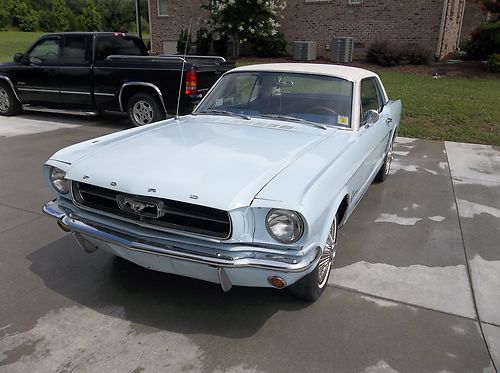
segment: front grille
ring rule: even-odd
[[[112,214],[118,217],[157,226],[225,239],[229,238],[231,234],[231,221],[227,211],[166,199],[160,199],[123,193],[109,189],[73,181],[72,186],[72,195],[75,202],[79,205]]]

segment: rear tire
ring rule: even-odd
[[[21,104],[16,97],[10,86],[5,82],[0,82],[0,115],[7,116],[12,116],[16,115],[20,113],[22,109],[22,105]]]
[[[136,126],[140,126],[152,123],[166,118],[166,114],[158,98],[148,93],[137,93],[130,98],[127,104],[127,111],[131,122]]]
[[[338,220],[336,215],[331,227],[327,240],[319,261],[314,270],[304,277],[289,287],[289,290],[292,295],[308,302],[314,302],[319,298],[325,289],[329,278],[333,261],[335,257],[338,225]]]

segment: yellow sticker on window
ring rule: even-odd
[[[346,116],[338,115],[338,124],[345,125],[349,125],[349,118]]]

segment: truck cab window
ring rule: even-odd
[[[38,65],[50,65],[57,64],[59,50],[60,38],[47,38],[42,40],[35,45],[28,55],[28,59],[30,63]]]
[[[125,36],[119,36],[111,35],[109,36],[102,36],[97,39],[96,54],[96,60],[99,61],[105,60],[109,55],[133,55],[138,56],[147,55],[147,53],[141,45],[140,41],[138,39]]]
[[[89,65],[91,60],[91,36],[76,36],[71,35],[69,36],[65,36],[63,41],[62,56],[62,65]]]

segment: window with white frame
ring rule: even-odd
[[[163,16],[167,15],[167,0],[158,0],[158,14],[159,16]]]

